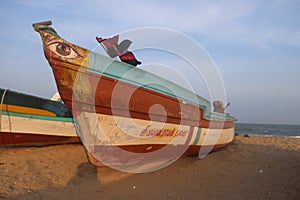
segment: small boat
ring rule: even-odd
[[[206,154],[223,148],[232,142],[234,137],[234,117],[228,114],[211,112],[211,102],[172,82],[133,66],[94,52],[69,42],[59,36],[51,26],[51,21],[32,24],[34,28],[42,38],[44,54],[52,69],[60,95],[68,108],[72,112],[78,133],[85,148],[91,163],[97,166],[107,165],[111,167],[124,166],[138,166],[149,163],[171,162],[183,155],[195,155]]]
[[[80,140],[76,133],[73,122],[73,118],[71,113],[63,103],[18,92],[0,88],[1,105],[0,108],[0,147],[32,146],[39,146],[59,144],[76,143],[80,142]]]

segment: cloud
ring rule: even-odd
[[[51,1],[26,1],[24,0],[17,3],[28,8],[44,11],[49,16],[56,20],[54,23],[66,36],[83,41],[96,34],[110,35],[130,29],[134,28],[149,27],[162,27],[172,29],[217,43],[229,45],[236,45],[251,46],[257,48],[268,48],[275,44],[300,47],[300,41],[299,37],[300,27],[300,23],[295,19],[300,17],[297,11],[300,5],[297,1],[289,0],[277,0],[267,4],[258,0],[252,1],[243,1],[237,0],[229,2],[225,0],[211,1],[138,1],[138,0],[114,2],[93,0],[85,2],[75,0]]]
[[[76,18],[70,17],[61,18],[60,22],[63,26],[82,40],[83,37],[90,36],[86,31],[93,32],[101,32],[104,34],[112,34],[133,28],[150,27],[162,27],[169,28],[189,34],[195,35],[218,43],[251,46],[261,48],[269,48],[273,43],[280,44],[300,47],[298,33],[300,32],[299,23],[289,14],[289,10],[296,11],[293,7],[297,7],[297,2],[293,1],[273,1],[269,4],[262,3],[259,1],[227,1],[223,0],[215,1],[187,1],[183,2],[155,1],[151,1],[147,2],[134,0],[129,2],[125,1],[116,2],[98,1],[89,1],[83,4],[78,1],[71,2],[67,0],[59,4],[48,3],[44,7],[50,7],[61,6],[65,7],[66,16],[76,16]],[[282,22],[285,21],[289,21],[289,26]]]

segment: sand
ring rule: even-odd
[[[88,162],[84,149],[80,144],[64,145],[41,147],[14,148],[0,149],[0,199],[111,199],[199,199],[281,199],[300,199],[300,139],[284,137],[272,137],[254,136],[246,137],[240,135],[235,137],[234,142],[225,149],[211,154],[201,159],[197,157],[182,157],[167,167],[150,173],[134,174],[122,172],[106,167],[96,168]]]

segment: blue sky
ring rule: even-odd
[[[203,46],[218,67],[224,82],[228,100],[231,104],[228,112],[236,116],[240,122],[248,122],[286,124],[300,124],[300,12],[300,1],[296,0],[252,1],[159,1],[109,1],[93,0],[84,2],[75,0],[45,1],[22,0],[1,1],[0,14],[0,40],[1,48],[0,87],[49,98],[56,92],[56,88],[51,70],[43,54],[41,40],[38,34],[32,30],[32,23],[45,20],[52,20],[53,26],[62,37],[74,43],[89,49],[94,49],[97,44],[95,39],[96,35],[110,36],[130,29],[148,27],[161,27],[181,32],[190,37]]]

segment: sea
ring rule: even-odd
[[[271,136],[287,136],[300,138],[300,125],[290,125],[270,124],[261,124],[243,123],[236,123],[235,128],[235,133],[238,134],[256,135]]]

